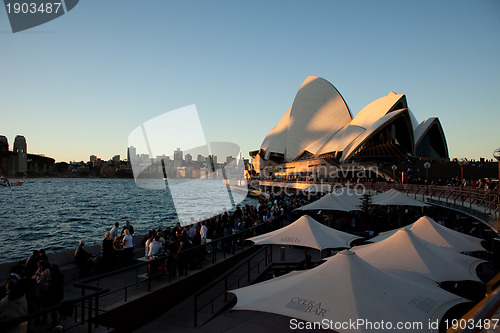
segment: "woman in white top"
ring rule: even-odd
[[[133,247],[133,240],[131,234],[130,236],[130,231],[127,229],[125,229],[124,232],[124,236],[122,241],[122,245],[124,249],[131,248]]]
[[[124,236],[121,244],[122,244],[124,252],[124,260],[126,264],[128,264],[132,262],[133,254],[133,249],[134,245],[133,244],[132,237],[128,229],[124,229]]]
[[[148,257],[151,258],[155,256],[156,255],[160,254],[160,252],[162,245],[159,239],[159,237],[157,234],[154,238],[154,239],[149,245]]]

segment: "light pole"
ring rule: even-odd
[[[499,173],[497,190],[498,204],[497,209],[498,219],[500,223],[500,148],[498,148],[493,151],[493,156],[498,162],[499,169]]]
[[[393,170],[393,179],[396,184],[396,182],[395,173],[397,169],[397,166],[396,165],[392,165],[391,169]]]
[[[426,170],[426,184],[429,185],[429,168],[431,167],[431,163],[427,162],[425,164],[424,162],[424,167]]]
[[[500,181],[500,148],[498,148],[493,151],[493,157],[498,161],[499,165],[499,183]]]
[[[458,159],[458,164],[460,165],[461,169],[461,176],[460,180],[463,187],[464,178],[463,173],[463,169],[464,165],[468,164],[467,163],[467,159],[462,157]]]

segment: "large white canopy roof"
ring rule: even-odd
[[[428,242],[417,236],[408,228],[403,228],[398,231],[388,238],[376,243],[356,247],[352,250],[366,261],[377,268],[389,273],[396,274],[401,274],[412,273],[416,277],[425,277],[437,282],[471,280],[476,281],[480,281],[476,273],[476,269],[479,264],[485,261],[458,253],[448,248],[442,247]]]
[[[316,322],[326,319],[336,322],[347,322],[358,319],[374,322],[392,322],[395,326],[397,322],[422,322],[425,330],[415,330],[421,332],[433,332],[426,324],[441,318],[449,308],[466,300],[441,289],[436,285],[423,284],[401,279],[378,270],[351,251],[343,251],[318,267],[299,273],[292,273],[276,279],[230,291],[237,296],[237,303],[233,309],[261,311],[273,313],[312,322]],[[373,332],[365,327],[360,326],[355,329],[339,329],[338,332]]]
[[[417,236],[428,242],[444,247],[452,249],[458,252],[483,251],[486,250],[481,246],[482,239],[461,233],[445,227],[437,223],[427,216],[423,216],[412,224],[408,226],[413,233]],[[390,230],[368,240],[372,242],[379,242],[391,236],[400,229]]]
[[[353,240],[363,238],[358,236],[350,234],[325,226],[307,215],[304,215],[296,221],[278,230],[248,239],[256,244],[269,244],[294,245],[308,247],[322,250],[332,248],[349,248],[350,244]]]
[[[371,196],[371,204],[376,205],[394,205],[411,206],[424,207],[429,205],[425,203],[410,197],[403,193],[394,189],[389,189],[391,190],[378,194]]]
[[[311,203],[301,207],[300,207],[295,210],[325,210],[350,211],[361,210],[361,208],[357,205],[361,204],[359,195],[354,194],[340,193],[332,192]]]

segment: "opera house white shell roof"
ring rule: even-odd
[[[305,158],[318,157],[336,158],[340,163],[356,159],[403,158],[409,155],[421,157],[440,158],[448,158],[448,151],[445,136],[438,118],[428,118],[419,124],[408,107],[405,95],[392,92],[372,102],[365,107],[353,118],[347,104],[336,88],[326,80],[315,76],[309,76],[302,84],[291,107],[265,138],[260,148],[261,157],[266,160],[271,159],[281,162],[288,162]]]

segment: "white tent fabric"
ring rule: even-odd
[[[358,195],[352,194],[353,195],[345,194],[341,194],[334,192],[332,192],[313,202],[309,204],[296,209],[297,210],[324,210],[351,211],[360,210],[362,209],[357,205],[360,204],[360,199]]]
[[[486,250],[481,246],[482,239],[461,233],[445,227],[437,223],[427,216],[423,216],[415,222],[408,226],[415,235],[431,243],[444,247],[450,248],[458,252],[482,251]],[[379,242],[391,236],[399,230],[399,229],[389,231],[385,232],[373,238],[369,239],[370,242]]]
[[[329,184],[314,184],[310,185],[302,191],[304,191],[305,192],[316,193],[320,192],[318,193],[330,192],[331,190],[331,185]]]
[[[425,207],[429,205],[418,200],[414,199],[399,191],[392,189],[386,192],[378,194],[372,196],[371,200],[371,204],[376,205],[397,205],[410,206]]]
[[[325,319],[337,323],[347,323],[359,320],[374,323],[391,323],[393,330],[376,330],[385,332],[394,331],[398,322],[421,322],[424,329],[412,330],[422,332],[438,332],[428,328],[428,322],[440,319],[448,309],[457,304],[465,302],[466,300],[441,289],[436,285],[426,285],[401,279],[378,270],[350,250],[341,252],[320,266],[310,270],[288,275],[269,281],[231,291],[237,296],[237,303],[232,310],[250,310],[268,312],[312,322],[320,322]],[[340,332],[376,332],[367,326],[361,324],[354,327],[336,327],[331,329]]]
[[[481,281],[476,274],[476,269],[479,264],[486,261],[458,253],[448,248],[442,247],[428,242],[417,236],[408,228],[403,228],[385,240],[372,244],[356,247],[352,249],[358,255],[363,259],[375,267],[385,272],[397,275],[403,273],[413,273],[418,277],[422,276],[437,282],[470,280],[475,281]]]
[[[248,239],[256,244],[269,244],[294,245],[314,248],[320,250],[331,248],[349,248],[350,244],[353,240],[363,238],[358,236],[343,232],[326,226],[315,220],[308,215],[304,215],[296,221],[278,230]]]

